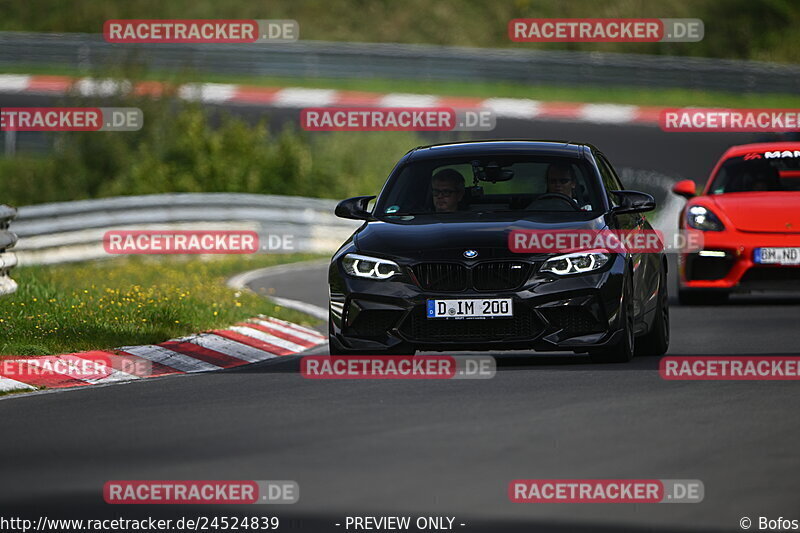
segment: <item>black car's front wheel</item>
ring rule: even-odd
[[[658,299],[656,313],[650,330],[647,334],[636,340],[636,355],[646,355],[659,356],[664,354],[668,351],[670,334],[669,311],[669,307],[666,271],[663,271],[659,282]]]
[[[622,363],[630,361],[634,357],[635,349],[634,318],[633,295],[632,280],[629,274],[625,280],[622,300],[620,306],[622,329],[621,327],[622,334],[617,342],[612,345],[596,350],[590,351],[590,357],[593,363]]]

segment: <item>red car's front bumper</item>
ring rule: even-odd
[[[765,264],[755,263],[755,250],[764,247],[800,247],[800,233],[760,233],[726,230],[719,232],[705,231],[702,251],[679,254],[678,261],[680,286],[685,289],[716,289],[729,291],[774,290],[800,290],[800,266]]]

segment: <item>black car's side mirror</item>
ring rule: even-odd
[[[619,200],[619,204],[613,208],[613,212],[617,214],[625,214],[647,212],[656,209],[656,203],[654,197],[649,194],[637,191],[624,190],[609,191],[613,195]]]
[[[358,220],[372,220],[373,218],[372,214],[366,210],[370,201],[376,197],[374,196],[358,196],[341,201],[335,208],[335,215],[342,218]]]

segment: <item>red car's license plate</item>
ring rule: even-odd
[[[762,264],[796,265],[800,265],[800,247],[787,247],[777,248],[769,247],[767,248],[759,248],[755,250],[754,262]]]

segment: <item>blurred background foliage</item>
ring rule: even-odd
[[[207,107],[169,97],[159,99],[120,97],[111,103],[71,97],[64,104],[71,106],[128,106],[143,109],[145,126],[137,132],[74,132],[54,134],[52,153],[0,158],[0,178],[3,184],[3,203],[18,205],[116,196],[176,192],[235,192],[341,198],[378,190],[398,158],[410,149],[424,143],[416,134],[401,132],[335,132],[311,136],[289,124],[276,132],[271,132],[266,121],[247,121],[240,117],[222,113],[214,114]]]
[[[204,18],[237,19],[296,19],[300,24],[301,39],[342,41],[420,43],[484,47],[505,47],[576,50],[735,58],[799,63],[800,57],[800,2],[792,0],[478,0],[275,0],[256,2],[249,0],[135,0],[35,0],[2,0],[0,4],[0,30],[101,33],[106,19],[200,19]],[[507,37],[507,24],[511,18],[701,18],[705,24],[705,39],[698,43],[514,43]]]

